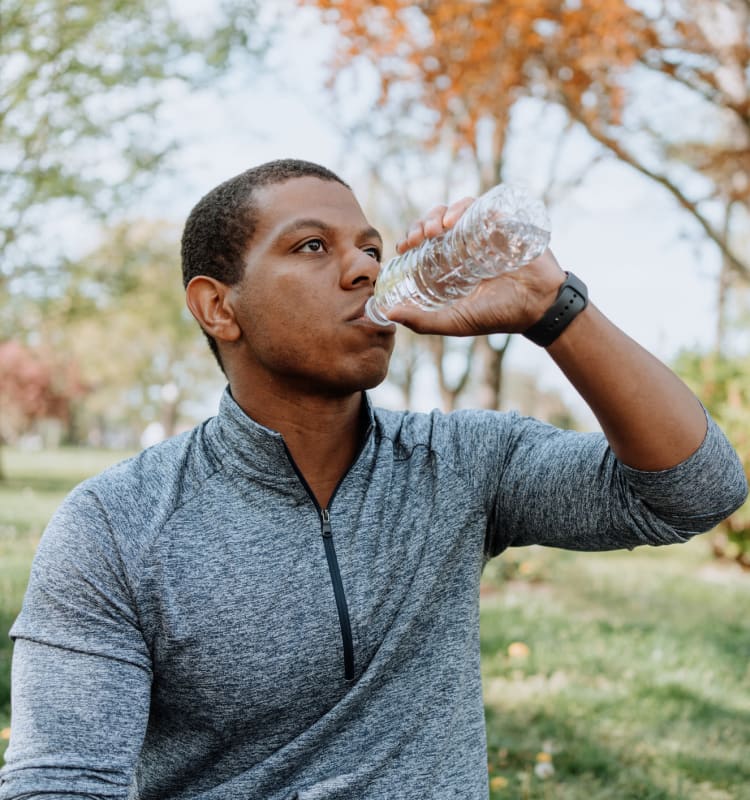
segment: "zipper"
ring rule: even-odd
[[[289,461],[315,507],[320,517],[322,537],[337,609],[342,638],[344,661],[344,676],[347,681],[352,681],[355,675],[354,666],[354,650],[351,624],[345,592],[341,576],[335,549],[329,511],[338,490],[351,469],[358,460],[374,427],[370,424],[349,470],[342,476],[329,499],[327,508],[321,508],[314,494],[295,461],[285,442],[284,447]]]
[[[350,681],[354,679],[354,653],[352,632],[348,608],[344,589],[334,545],[329,511],[326,507],[320,511],[321,523],[321,532],[323,539],[327,561],[333,587],[341,631],[344,655],[345,678]]]

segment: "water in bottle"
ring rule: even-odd
[[[454,227],[439,237],[427,239],[418,246],[392,259],[381,268],[375,287],[374,295],[366,304],[366,314],[374,322],[384,325],[390,324],[386,313],[400,303],[412,303],[425,310],[435,310],[471,293],[479,282],[524,265],[544,253],[550,238],[550,221],[544,204],[516,185],[499,184],[475,200],[462,215]]]

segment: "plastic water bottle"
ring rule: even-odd
[[[382,325],[391,324],[386,313],[401,303],[412,303],[425,310],[435,310],[471,293],[479,282],[517,268],[535,259],[546,250],[550,237],[550,221],[544,204],[517,186],[501,183],[476,199],[462,215],[453,228],[438,237],[427,239],[418,246],[392,259],[382,267],[375,285],[374,296],[368,300],[365,311],[370,320]]]

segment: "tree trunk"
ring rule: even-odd
[[[717,314],[715,338],[715,351],[718,356],[723,352],[725,343],[727,322],[727,307],[733,274],[732,264],[729,258],[723,252],[718,282],[717,307]],[[728,241],[731,228],[730,224],[733,208],[733,202],[729,201],[727,205],[723,229],[723,238]]]
[[[162,409],[162,422],[165,438],[170,438],[176,434],[179,416],[180,397],[172,401],[164,401]]]
[[[479,403],[482,408],[497,410],[501,408],[503,381],[503,362],[511,342],[512,334],[506,334],[501,345],[497,347],[493,347],[489,336],[478,337],[477,347],[481,366],[479,394]]]
[[[427,341],[436,371],[442,409],[447,412],[455,410],[460,396],[467,386],[472,369],[473,361],[477,343],[477,337],[472,338],[465,356],[464,366],[457,380],[451,386],[446,373],[446,338],[441,336],[428,336]]]
[[[402,394],[405,408],[411,408],[413,396],[413,383],[422,346],[421,337],[405,328],[399,328],[397,335],[397,343],[388,373],[388,381],[399,389]]]

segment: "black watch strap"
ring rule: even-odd
[[[523,333],[524,336],[539,346],[547,347],[557,338],[580,312],[584,310],[588,303],[588,293],[586,285],[571,272],[566,272],[566,279],[560,287],[555,303],[549,308],[542,318]]]

